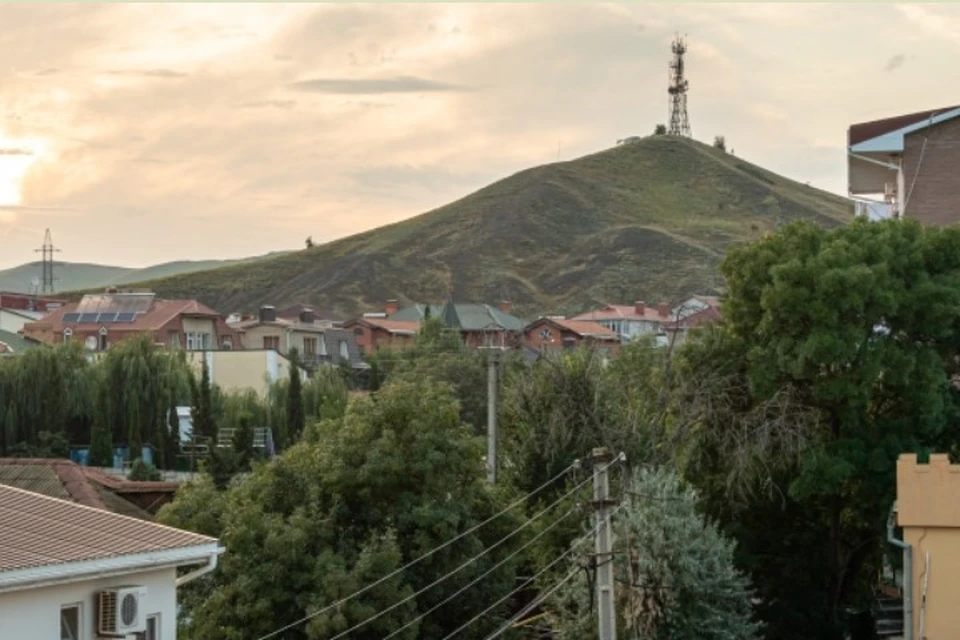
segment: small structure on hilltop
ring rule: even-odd
[[[678,35],[670,46],[674,56],[669,64],[669,84],[668,88],[669,100],[669,119],[668,134],[687,137],[691,137],[691,131],[687,109],[687,92],[689,88],[689,83],[685,76],[685,69],[684,56],[687,50],[686,40]]]

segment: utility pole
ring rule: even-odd
[[[609,463],[614,460],[614,456],[607,448],[595,448],[592,453],[595,524],[595,546],[596,578],[595,585],[597,605],[599,640],[617,640],[616,619],[611,524],[611,508],[615,503],[609,499],[609,482],[608,471]]]
[[[497,402],[498,380],[498,359],[499,353],[497,348],[492,347],[488,349],[488,438],[487,456],[488,479],[491,484],[495,484],[497,476]]]

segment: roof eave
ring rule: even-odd
[[[88,560],[33,567],[0,573],[0,593],[38,588],[54,584],[58,585],[87,580],[104,578],[195,564],[202,562],[225,551],[216,540],[209,543],[143,553],[131,554]]]

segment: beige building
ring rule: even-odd
[[[286,356],[295,348],[299,358],[303,364],[311,368],[323,364],[335,364],[346,363],[355,368],[365,368],[356,338],[352,332],[333,327],[331,321],[318,319],[309,308],[303,309],[295,319],[279,317],[273,306],[262,306],[257,317],[244,319],[229,325],[241,335],[242,346],[247,350],[256,349],[273,350]]]
[[[930,454],[929,464],[918,464],[916,454],[902,454],[897,462],[897,523],[903,530],[902,541],[909,547],[904,549],[904,629],[911,625],[914,632],[903,634],[906,639],[929,640],[951,640],[960,636],[960,578],[960,465],[950,464],[947,454]]]
[[[272,381],[289,377],[291,364],[288,358],[272,349],[255,349],[249,350],[193,351],[187,353],[188,361],[199,375],[203,360],[206,360],[211,382],[217,385],[225,392],[239,392],[251,389],[264,398]],[[306,369],[300,368],[301,380],[306,380],[307,375]]]

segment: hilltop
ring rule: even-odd
[[[141,268],[134,268],[85,263],[62,262],[58,261],[54,263],[55,286],[57,291],[70,291],[99,288],[114,285],[126,285],[131,283],[208,270],[238,264],[244,264],[254,260],[281,255],[282,251],[258,257],[233,260],[176,261]],[[42,270],[42,262],[36,261],[0,271],[0,291],[30,292],[34,280],[40,277]]]
[[[570,161],[535,167],[507,177],[461,199],[411,219],[311,248],[262,260],[255,265],[238,265],[136,283],[167,297],[195,297],[225,313],[237,310],[251,311],[263,303],[283,305],[301,302],[348,314],[382,306],[385,299],[440,300],[451,290],[456,300],[483,301],[512,300],[520,313],[573,312],[595,303],[671,299],[692,293],[713,294],[722,286],[717,267],[728,245],[747,241],[791,221],[804,219],[832,227],[853,219],[850,201],[777,175],[727,153],[690,139],[654,136]]]

